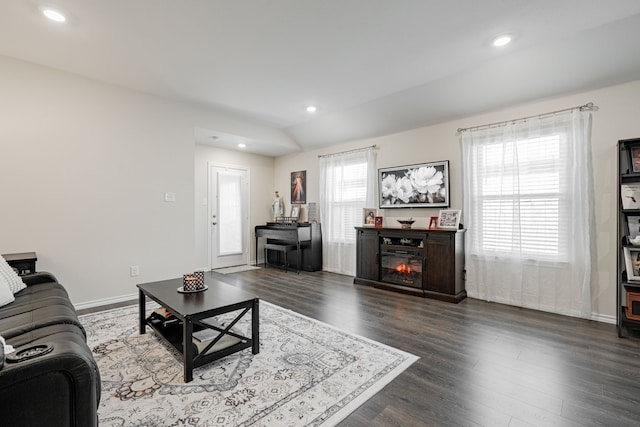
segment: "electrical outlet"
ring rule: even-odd
[[[131,277],[135,277],[139,276],[139,266],[135,265],[130,267],[130,275]]]

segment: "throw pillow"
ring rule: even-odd
[[[20,291],[26,288],[26,286],[22,280],[1,255],[0,258],[0,284],[5,283],[9,288],[13,294],[15,294]]]
[[[4,283],[0,283],[0,307],[1,307],[10,303],[14,301],[16,299],[15,298],[9,287],[9,286]]]
[[[5,339],[1,336],[0,337],[0,347],[2,347],[5,355],[9,354],[15,351],[14,347],[13,346],[6,343]]]

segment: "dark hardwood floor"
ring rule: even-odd
[[[469,299],[453,304],[395,293],[352,284],[353,278],[325,272],[298,274],[270,268],[226,275],[208,273],[228,283],[258,295],[262,299],[349,331],[417,355],[421,358],[343,421],[342,426],[640,426],[640,340],[629,338],[620,339],[612,325]]]

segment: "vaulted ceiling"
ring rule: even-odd
[[[211,107],[279,128],[299,144],[284,151],[305,150],[328,144],[392,133],[534,100],[640,79],[640,0],[251,0],[50,0],[0,0],[0,54],[164,97]],[[43,5],[57,8],[68,17],[64,24],[47,21],[40,12]],[[270,141],[251,141],[251,151],[274,155],[284,154],[281,147],[270,147]],[[495,35],[510,33],[513,42],[500,49],[491,46]],[[220,129],[199,129],[200,138]],[[310,104],[317,107],[315,114],[305,111]]]

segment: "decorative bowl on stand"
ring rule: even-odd
[[[404,229],[411,229],[412,224],[416,221],[415,220],[409,219],[407,220],[396,220],[401,224],[401,228]]]

